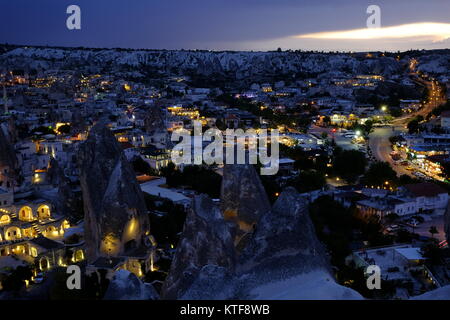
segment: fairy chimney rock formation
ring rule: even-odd
[[[88,261],[92,261],[101,256],[111,257],[123,256],[146,245],[150,227],[148,213],[144,199],[133,169],[126,159],[120,145],[110,130],[103,123],[98,123],[91,130],[88,138],[80,147],[78,159],[85,214],[85,237]]]
[[[236,231],[235,242],[237,248],[242,249],[246,242],[247,237],[252,234],[255,225],[263,215],[271,210],[270,204],[265,190],[256,171],[252,165],[246,165],[225,165],[224,170],[221,191],[221,210],[225,219],[235,224]]]
[[[233,238],[228,226],[221,215],[219,209],[215,207],[213,201],[205,195],[201,195],[194,199],[193,206],[188,213],[181,239],[168,276],[164,284],[162,297],[165,299],[179,299],[191,285],[194,280],[199,274],[202,268],[208,265],[220,267],[230,271],[234,270],[236,259]]]

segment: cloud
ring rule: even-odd
[[[305,34],[293,36],[293,38],[302,39],[310,39],[351,40],[387,39],[418,38],[430,40],[434,42],[443,41],[450,38],[450,23],[443,23],[423,22],[421,23],[414,23],[395,26],[376,28],[368,28],[348,30],[324,32]]]

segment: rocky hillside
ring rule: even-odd
[[[206,76],[214,74],[228,75],[240,79],[261,75],[276,75],[302,72],[307,73],[325,73],[331,70],[335,72],[370,73],[389,75],[402,69],[405,61],[398,61],[392,57],[382,57],[375,59],[365,59],[355,55],[340,53],[333,54],[325,53],[285,52],[214,52],[208,51],[130,50],[108,49],[68,49],[20,47],[0,55],[0,66],[10,66],[49,69],[56,67],[63,68],[76,65],[85,66],[108,66],[125,67],[138,70],[142,67],[149,67],[158,72],[191,73]]]
[[[194,280],[199,274],[202,267],[206,265],[212,265],[225,268],[227,270],[234,270],[235,266],[235,253],[232,235],[225,221],[218,210],[207,196],[202,195],[195,198],[193,206],[188,215],[180,242],[168,276],[163,287],[163,298],[168,299],[178,299],[188,290]]]
[[[235,221],[226,223],[213,203],[204,196],[200,199],[196,199],[196,204],[187,219],[181,242],[167,280],[163,297],[167,299],[291,299],[362,299],[357,292],[337,284],[332,276],[327,254],[317,237],[308,210],[308,202],[300,196],[294,189],[290,188],[284,191],[272,208],[267,203],[249,209],[249,205],[265,201],[264,189],[256,190],[254,186],[260,183],[256,174],[252,175],[250,170],[239,180],[239,175],[232,175],[227,178],[235,182],[227,186],[228,192],[235,194],[234,202],[246,204],[240,207],[241,216],[248,214],[255,221],[254,232],[248,233],[247,241],[238,248],[234,248],[232,235],[236,229]],[[238,166],[233,171],[242,172],[242,167]],[[250,196],[245,190],[251,190],[256,193]],[[224,172],[225,185],[229,170]],[[222,201],[231,202],[231,197],[226,200],[222,197]],[[258,215],[251,215],[257,210]],[[239,191],[244,194],[240,198]]]
[[[1,125],[0,126],[0,168],[7,167],[11,169],[16,169],[18,160],[17,159],[13,144],[11,142],[9,137],[5,131],[3,129]]]
[[[445,215],[445,229],[447,240],[450,244],[450,203],[449,203],[446,210]]]
[[[155,300],[160,299],[156,291],[151,284],[144,283],[132,273],[126,270],[120,270],[114,273],[111,283],[110,283],[103,299],[106,300]]]

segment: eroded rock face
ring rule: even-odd
[[[52,186],[56,186],[60,185],[63,181],[65,177],[62,169],[59,164],[57,160],[53,158],[51,158],[48,169],[47,168],[46,178],[46,182]]]
[[[450,300],[450,286],[445,286],[428,292],[411,298],[411,300]]]
[[[224,284],[230,284],[235,282],[235,275],[229,269],[215,265],[207,265],[200,269],[195,279],[190,287],[178,298],[181,300],[225,300],[235,296],[236,287],[233,285],[227,286]]]
[[[76,110],[72,113],[71,122],[72,132],[74,133],[78,133],[82,132],[85,128],[85,122],[82,115],[80,110]]]
[[[234,77],[238,79],[265,79],[270,76],[288,75],[299,70],[306,72],[317,73],[329,72],[329,70],[344,72],[351,70],[356,74],[379,74],[387,76],[401,69],[404,61],[398,61],[393,57],[380,58],[368,60],[346,54],[317,54],[293,52],[230,52],[166,51],[144,51],[136,50],[123,52],[113,49],[95,50],[97,51],[68,49],[64,50],[52,48],[16,48],[0,56],[0,66],[4,65],[6,70],[13,68],[42,68],[47,69],[58,68],[70,67],[81,62],[85,68],[93,72],[106,63],[111,64],[111,68],[125,66],[133,70],[140,71],[143,65],[150,67],[155,71],[170,72],[175,65],[179,73],[193,73],[200,76],[208,76],[212,74],[216,77],[223,75],[225,80]],[[420,57],[421,63],[420,69],[425,72],[445,73],[448,69],[448,59],[446,55],[426,53]]]
[[[14,169],[17,165],[17,158],[15,153],[14,148],[7,135],[3,130],[3,129],[0,125],[0,165],[4,166],[8,166]]]
[[[145,129],[147,133],[164,132],[166,132],[165,118],[166,118],[165,114],[162,108],[155,106],[155,107],[150,110],[149,110],[144,119]]]
[[[75,223],[79,221],[83,217],[82,198],[80,194],[72,189],[70,181],[68,177],[66,177],[59,163],[56,159],[52,158],[46,175],[46,182],[54,187],[58,188],[57,196],[51,200],[56,207],[58,213],[68,218],[70,222]]]
[[[7,189],[11,188],[15,184],[16,172],[18,165],[18,161],[15,152],[14,147],[11,142],[9,138],[3,130],[2,125],[0,125],[0,182],[3,182],[0,186]]]
[[[450,202],[449,200],[445,214],[445,229],[447,241],[450,242]]]
[[[149,232],[149,222],[148,213],[142,193],[132,168],[127,161],[119,144],[116,139],[107,127],[100,122],[91,129],[88,139],[80,146],[78,157],[80,173],[80,180],[83,196],[85,219],[85,236],[88,261],[92,261],[101,256],[117,256],[124,255],[145,245],[145,239]]]
[[[241,256],[239,265],[240,272],[246,272],[253,271],[260,272],[264,270],[271,271],[275,265],[282,265],[284,269],[291,265],[295,274],[300,270],[307,271],[319,268],[327,269],[331,269],[324,247],[317,237],[314,226],[309,216],[308,203],[306,199],[302,198],[294,188],[290,187],[283,192],[275,203],[271,211],[266,212],[258,223],[254,234]]]
[[[110,283],[103,299],[106,300],[157,300],[159,297],[156,291],[152,285],[147,283],[144,283],[132,273],[128,271],[124,270],[118,270],[114,275],[112,280]]]
[[[236,233],[235,242],[236,246],[240,251],[245,245],[246,241],[253,231],[254,226],[264,214],[270,211],[270,204],[267,195],[255,169],[252,165],[225,165],[224,170],[221,191],[221,210],[225,220],[229,221],[235,224],[236,228]]]
[[[177,299],[182,297],[186,290],[190,287],[202,268],[207,265],[212,265],[224,268],[226,270],[234,270],[235,264],[235,252],[232,235],[227,224],[221,215],[219,209],[214,206],[213,201],[204,194],[195,198],[193,205],[187,216],[182,236],[168,276],[164,284],[162,292],[162,297],[166,299]]]
[[[74,192],[72,188],[68,179],[64,179],[61,183],[58,188],[58,201],[57,205],[58,211],[64,216],[68,218],[71,223],[75,223],[83,218],[83,205],[82,196],[78,192]]]
[[[265,213],[256,226],[256,229],[246,247],[240,255],[234,272],[228,269],[214,265],[206,265],[200,270],[190,286],[180,298],[185,299],[196,299],[200,300],[217,299],[298,299],[306,300],[323,299],[363,299],[360,294],[351,289],[338,285],[330,272],[331,268],[324,248],[316,236],[313,224],[309,216],[307,201],[298,194],[294,188],[288,188],[281,195],[271,210]]]

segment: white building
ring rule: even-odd
[[[382,218],[390,214],[396,214],[399,216],[405,216],[423,213],[428,213],[443,214],[447,207],[449,197],[447,192],[439,186],[432,183],[427,182],[423,183],[411,184],[400,187],[396,194],[386,195],[382,197],[372,197],[368,199],[361,200],[356,203],[358,208],[364,215],[378,215]]]
[[[407,197],[414,200],[416,207],[416,212],[420,213],[426,211],[440,211],[443,213],[447,207],[449,197],[447,191],[437,185],[433,183],[427,182],[422,183],[412,184],[403,186],[399,188],[399,195]]]

